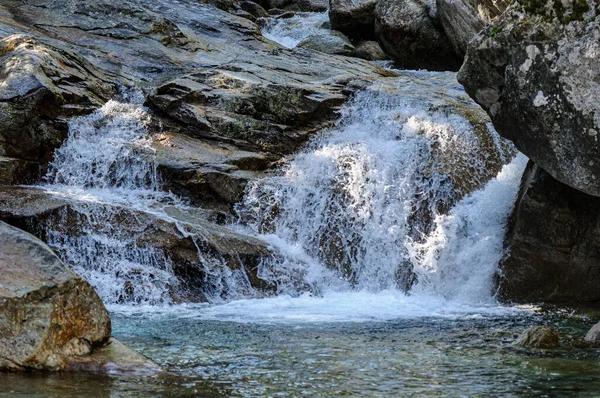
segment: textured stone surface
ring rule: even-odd
[[[298,47],[303,47],[329,54],[336,54],[350,56],[354,55],[355,51],[355,48],[347,37],[341,32],[330,30],[323,30],[322,33],[312,35],[301,41],[298,45]]]
[[[340,31],[353,39],[370,39],[374,38],[375,8],[378,0],[329,0],[329,16],[332,29]]]
[[[437,0],[438,18],[446,34],[450,40],[457,54],[463,57],[466,53],[468,44],[485,25],[489,23],[503,12],[509,4],[509,1],[501,0]]]
[[[600,66],[598,59],[600,52],[600,25],[598,21],[598,4],[594,1],[540,1],[515,2],[495,21],[480,33],[469,47],[467,57],[459,75],[459,80],[471,96],[488,111],[498,132],[513,141],[518,149],[558,180],[570,186],[592,195],[600,196],[600,163],[597,156],[599,150],[598,133],[600,129]]]
[[[587,333],[584,339],[585,341],[598,342],[600,341],[600,323],[596,323]]]
[[[559,337],[557,333],[553,328],[545,326],[537,326],[529,328],[521,334],[514,344],[517,346],[535,348],[554,348],[559,346]]]
[[[46,245],[27,233],[0,222],[0,368],[13,370],[36,369],[60,370],[66,367],[69,361],[75,357],[89,355],[95,347],[103,344],[109,339],[111,332],[111,323],[109,315],[97,294],[89,284],[62,264],[58,258]]]
[[[455,52],[450,41],[437,21],[435,2],[431,2],[416,0],[393,0],[389,1],[379,1],[375,9],[375,35],[382,48],[404,69],[424,69],[437,71],[444,70],[458,70],[462,61]]]
[[[600,198],[592,197],[559,182],[539,167],[530,162],[523,178],[521,188],[510,223],[507,239],[509,254],[501,263],[500,296],[503,300],[519,302],[573,302],[600,301],[600,292],[598,288],[600,281]]]
[[[355,55],[356,57],[368,60],[385,60],[389,58],[382,49],[380,45],[375,41],[361,41],[356,44],[355,49]]]

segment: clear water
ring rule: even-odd
[[[581,348],[574,336],[582,336],[599,313],[534,310],[530,308],[507,310],[502,314],[468,314],[436,316],[391,317],[387,320],[321,321],[303,319],[241,322],[242,314],[235,320],[212,320],[213,305],[205,305],[194,308],[193,315],[170,310],[139,313],[113,313],[114,335],[164,366],[169,372],[162,375],[26,374],[0,374],[0,397],[152,397],[230,396],[250,397],[281,396],[410,396],[595,397],[600,391],[600,348]],[[553,350],[519,349],[510,345],[528,325],[553,324],[561,335],[561,348]],[[240,304],[248,313],[260,307]],[[382,298],[381,306],[394,303]]]

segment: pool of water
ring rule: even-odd
[[[143,310],[137,315],[130,311],[113,313],[115,336],[163,366],[168,371],[161,375],[27,374],[0,374],[1,396],[46,397],[197,396],[523,396],[598,396],[600,392],[600,348],[583,347],[581,338],[598,317],[598,311],[582,310],[543,310],[527,308],[488,314],[463,313],[367,320],[361,316],[349,321],[310,317],[270,318],[252,316],[252,306],[246,306],[247,317],[226,316],[221,320],[214,316],[216,306],[199,306],[194,308],[152,312]],[[561,336],[561,348],[550,350],[516,348],[511,344],[526,327],[539,324],[553,325]]]

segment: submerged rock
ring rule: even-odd
[[[528,329],[520,335],[514,345],[523,347],[540,348],[554,348],[559,346],[559,338],[557,332],[553,328],[545,326],[535,326]]]
[[[594,1],[578,1],[539,0],[515,2],[495,21],[482,31],[469,46],[466,60],[459,74],[459,80],[470,94],[490,115],[499,133],[514,142],[518,149],[560,182],[594,196],[600,196],[600,163],[597,158],[599,146],[598,135],[600,128],[600,66],[598,60],[598,44],[600,36],[600,25],[598,21],[598,3]]]
[[[301,41],[298,45],[298,47],[303,47],[329,54],[336,54],[350,56],[354,55],[355,51],[355,48],[347,37],[343,33],[332,30],[323,30],[322,33],[312,35]]]
[[[332,29],[340,31],[353,39],[370,39],[374,38],[375,8],[378,0],[329,0],[329,17]]]
[[[111,321],[108,313],[94,289],[84,280],[62,264],[58,257],[44,244],[29,234],[0,222],[0,316],[0,369],[16,370],[37,369],[57,370],[64,369],[77,358],[89,355],[97,347],[106,343],[111,336]]]
[[[462,61],[455,51],[442,28],[438,26],[434,2],[421,2],[417,0],[394,0],[390,1],[379,1],[375,10],[375,35],[384,50],[405,69],[424,69],[438,71],[453,71],[458,70]]]
[[[600,250],[600,198],[593,197],[561,183],[531,161],[522,179],[520,192],[510,221],[507,239],[508,255],[500,264],[500,296],[503,300],[518,302],[581,302],[600,301],[600,265],[597,254]]]

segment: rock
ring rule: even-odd
[[[240,3],[240,7],[242,10],[247,12],[257,18],[264,18],[269,17],[269,13],[262,7],[260,5],[253,1],[247,0],[245,0]]]
[[[557,332],[553,328],[545,326],[536,326],[528,328],[523,334],[522,333],[514,344],[514,345],[523,347],[540,348],[555,348],[559,346],[559,338]]]
[[[298,0],[290,5],[286,6],[286,9],[295,11],[306,12],[324,12],[328,10],[329,0]]]
[[[375,35],[382,48],[398,63],[405,69],[425,69],[435,71],[455,71],[459,69],[462,60],[455,52],[450,41],[436,20],[435,3],[420,2],[419,0],[393,0],[389,1],[379,1],[375,9]]]
[[[164,371],[161,367],[144,356],[133,350],[115,338],[110,338],[107,344],[94,350],[90,355],[85,356],[75,357],[67,361],[64,370],[73,371],[85,371],[98,373],[121,374],[119,373],[133,374],[140,373],[146,375]]]
[[[3,187],[0,191],[0,219],[42,237],[47,236],[49,232],[55,231],[65,237],[79,237],[94,233],[119,239],[121,247],[144,248],[161,251],[172,263],[174,276],[177,280],[170,283],[171,296],[176,301],[207,301],[204,295],[210,288],[205,259],[212,259],[214,271],[243,270],[253,288],[268,292],[269,286],[257,276],[257,266],[261,260],[276,255],[260,240],[237,233],[223,226],[215,225],[209,221],[210,214],[200,209],[173,206],[165,209],[167,216],[161,218],[153,214],[114,205],[87,203],[51,194],[39,188]],[[115,283],[122,281],[136,280],[134,275],[115,276]],[[126,292],[128,286],[124,285],[122,291]],[[120,272],[117,267],[116,274]]]
[[[164,132],[156,136],[152,146],[153,152],[148,154],[157,165],[165,184],[163,188],[183,197],[190,198],[192,202],[205,208],[210,208],[227,213],[231,212],[232,206],[241,200],[245,188],[248,181],[263,177],[263,170],[267,169],[277,158],[264,153],[243,151],[231,145],[211,143],[180,134]]]
[[[488,24],[503,12],[509,4],[509,1],[501,0],[437,0],[437,12],[439,20],[446,34],[450,40],[456,53],[463,58],[466,53],[468,44],[484,26]]]
[[[597,287],[600,282],[600,264],[597,259],[600,248],[600,198],[596,198],[560,183],[538,166],[530,162],[523,178],[519,195],[510,221],[506,244],[509,249],[509,255],[501,262],[500,289],[499,293],[501,300],[524,303],[537,302],[557,303],[564,302],[581,302],[600,301],[600,292]]]
[[[0,87],[0,155],[18,159],[24,162],[49,161],[53,151],[62,143],[67,133],[66,117],[88,113],[116,93],[115,86],[107,82],[107,78],[88,61],[59,44],[53,45],[42,42],[31,36],[22,34],[13,34],[0,40],[0,79],[3,83]]]
[[[39,180],[40,176],[39,163],[20,159],[10,158],[0,156],[0,185],[21,184],[32,184]]]
[[[469,93],[490,115],[499,133],[514,142],[517,148],[559,181],[591,195],[600,196],[600,163],[597,158],[599,144],[597,135],[600,130],[600,71],[597,54],[600,29],[597,18],[599,3],[582,1],[566,2],[541,0],[514,3],[495,21],[483,30],[469,46],[467,57],[458,78]]]
[[[370,39],[374,38],[375,7],[378,0],[329,0],[329,17],[332,29],[342,32],[354,40],[366,39]]]
[[[62,264],[58,257],[44,244],[29,234],[0,222],[0,266],[2,270],[0,274],[0,370],[24,370],[28,369],[47,370],[63,370],[73,358],[89,355],[95,348],[107,342],[111,333],[111,321],[108,313],[95,291],[88,283]]]
[[[389,58],[387,56],[376,41],[361,41],[356,44],[355,49],[355,56],[367,60],[385,60]]]
[[[335,54],[351,56],[355,53],[355,49],[351,42],[343,33],[332,30],[323,30],[323,32],[318,34],[314,34],[301,41],[298,45],[298,47],[303,47],[329,54]]]
[[[600,323],[597,323],[589,330],[584,339],[585,341],[596,342],[600,341]]]

